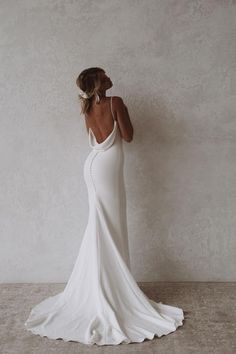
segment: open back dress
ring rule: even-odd
[[[62,339],[66,341],[76,341],[86,344],[109,345],[125,344],[133,342],[142,342],[145,338],[152,339],[156,336],[160,337],[174,331],[183,324],[184,316],[182,309],[151,300],[142,292],[131,273],[128,239],[126,207],[126,196],[123,171],[124,164],[123,141],[118,130],[118,125],[113,113],[111,96],[110,107],[113,119],[113,129],[103,142],[98,143],[93,132],[89,127],[89,146],[92,148],[85,161],[83,171],[85,184],[87,188],[89,209],[88,221],[82,239],[79,251],[70,277],[63,291],[58,294],[47,298],[32,308],[28,318],[25,323],[25,327],[33,333],[53,339]]]

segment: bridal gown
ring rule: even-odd
[[[112,113],[112,96],[109,103],[114,122],[113,130],[103,142],[98,143],[94,134],[89,127],[89,143],[91,150],[85,161],[83,173],[88,195],[89,210],[88,221],[82,240],[77,258],[67,284],[62,292],[47,298],[33,307],[25,324],[26,329],[35,334],[53,339],[62,339],[66,341],[74,341],[86,344],[113,345],[144,341],[144,339],[153,339],[155,335],[160,337],[176,330],[178,326],[183,325],[184,314],[182,309],[151,300],[142,292],[131,273],[128,242],[126,211],[126,197],[123,170],[124,162],[123,142],[118,130],[118,124]]]

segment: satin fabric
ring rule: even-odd
[[[91,151],[85,160],[83,173],[88,195],[89,210],[88,221],[71,275],[63,291],[42,301],[33,308],[25,324],[26,329],[35,334],[53,339],[61,338],[65,341],[75,341],[90,345],[108,345],[127,344],[133,342],[142,342],[145,338],[153,339],[155,335],[159,337],[166,335],[176,330],[178,326],[183,325],[184,314],[182,309],[151,300],[140,289],[131,273],[127,226],[126,195],[124,180],[124,161],[123,142],[118,130],[117,122],[113,115],[111,98],[111,111],[114,121],[113,130],[102,143],[98,143],[93,132],[89,128],[89,144]]]

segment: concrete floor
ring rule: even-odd
[[[236,283],[201,283],[197,282],[169,283],[161,283],[139,283],[140,288],[144,291],[146,295],[156,301],[183,308],[185,315],[185,323],[174,332],[160,338],[156,337],[152,340],[147,339],[141,343],[124,344],[116,346],[87,346],[83,344],[74,342],[64,342],[60,339],[54,340],[39,336],[25,330],[24,323],[32,307],[45,298],[63,290],[65,284],[0,284],[0,354],[48,354],[52,353],[61,354],[103,353],[110,354],[114,353],[177,354],[190,354],[194,353],[203,354],[236,354]]]

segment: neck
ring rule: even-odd
[[[106,97],[106,91],[99,91],[100,100],[101,100]],[[96,99],[96,98],[94,94],[93,100],[95,103]]]

